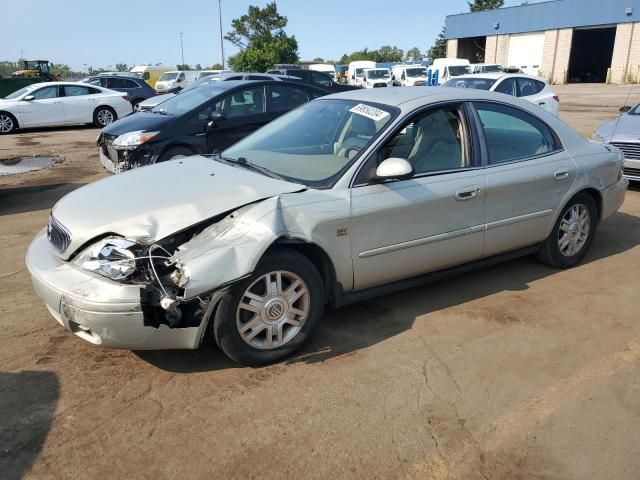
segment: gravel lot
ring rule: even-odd
[[[427,286],[344,308],[328,315],[311,346],[297,359],[262,369],[238,368],[210,345],[197,351],[135,352],[98,349],[61,329],[33,293],[23,259],[29,241],[45,225],[51,206],[65,193],[105,175],[98,163],[94,128],[31,131],[0,138],[0,158],[51,153],[63,161],[46,170],[0,178],[0,351],[0,478],[252,478],[587,479],[638,479],[640,468],[640,320],[637,304],[640,284],[640,188],[632,188],[621,211],[601,226],[587,260],[574,270],[556,271],[526,258]],[[562,117],[582,134],[589,134],[599,122],[614,115],[629,93],[629,87],[580,85],[555,87],[562,100]],[[629,101],[640,101],[639,86]]]

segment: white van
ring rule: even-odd
[[[372,68],[363,70],[362,85],[363,88],[370,88],[389,87],[393,86],[393,81],[391,77],[391,72],[389,68]]]
[[[376,67],[376,63],[372,61],[351,61],[348,66],[348,84],[353,86],[362,87],[363,70],[368,68],[370,69]]]
[[[177,66],[161,66],[144,65],[140,65],[133,67],[129,72],[138,76],[144,80],[147,84],[153,88],[155,88],[156,83],[160,76],[164,73],[169,71],[173,71],[177,70]]]
[[[427,78],[427,68],[423,66],[413,64],[415,65],[394,65],[392,71],[392,78],[395,86],[425,86]]]
[[[336,70],[334,65],[330,64],[312,64],[307,68],[310,70],[318,71],[324,73],[328,75],[335,81],[336,81]]]
[[[433,75],[438,71],[438,84],[440,85],[445,83],[456,76],[470,73],[470,63],[467,59],[449,58],[441,58],[439,59],[435,59],[429,69]]]
[[[209,76],[218,75],[224,73],[231,73],[234,71],[230,70],[201,70],[203,71],[199,71],[196,80],[197,81],[205,77]]]
[[[190,85],[196,81],[199,73],[198,71],[180,71],[176,70],[163,73],[156,83],[155,89],[159,94],[176,93]]]

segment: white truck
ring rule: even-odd
[[[392,71],[392,77],[394,85],[399,86],[424,86],[427,82],[427,68],[419,65],[394,65]]]
[[[470,74],[483,73],[496,73],[503,72],[503,68],[502,65],[496,64],[476,63],[478,64],[470,64]]]
[[[161,75],[155,85],[155,89],[159,94],[172,93],[176,93],[190,85],[196,81],[198,77],[199,71],[180,71],[176,70],[166,72]]]
[[[432,76],[437,72],[438,74],[438,85],[444,84],[452,78],[456,76],[470,73],[470,63],[467,59],[449,58],[442,58],[433,60],[433,64],[429,67],[428,71],[430,71]]]
[[[335,82],[336,80],[336,70],[334,65],[330,64],[312,64],[307,68],[310,70],[318,71],[326,74],[330,76]]]
[[[362,87],[363,73],[364,69],[371,69],[376,67],[376,63],[372,61],[351,61],[348,66],[348,84],[353,86]]]
[[[389,87],[393,86],[393,81],[391,77],[391,72],[389,68],[369,68],[363,70],[362,85],[360,85],[364,88],[370,88]]]

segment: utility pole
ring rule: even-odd
[[[220,34],[220,38],[221,60],[222,68],[224,71],[225,67],[224,47],[223,44],[223,30],[222,21],[221,4],[221,0],[218,0],[219,6],[219,18]]]
[[[180,31],[179,33],[180,37],[181,55],[181,62],[183,66],[184,64],[184,59],[183,40],[183,31]]]

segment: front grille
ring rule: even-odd
[[[113,162],[117,162],[118,160],[117,150],[112,147],[113,142],[117,137],[117,135],[111,135],[102,133],[101,146],[102,153],[106,156]]]
[[[640,169],[638,168],[624,168],[623,170],[623,174],[628,177],[630,177],[636,179],[640,179]]]
[[[387,87],[387,85],[385,84],[374,84],[374,88]]]
[[[620,149],[623,153],[625,158],[628,159],[640,160],[640,143],[631,143],[615,142],[611,142],[611,146],[612,145]]]
[[[65,252],[69,246],[71,242],[71,236],[67,230],[51,215],[49,221],[47,228],[47,236],[49,241],[53,247],[61,253]]]
[[[426,86],[426,81],[415,81],[414,84],[414,86]]]

